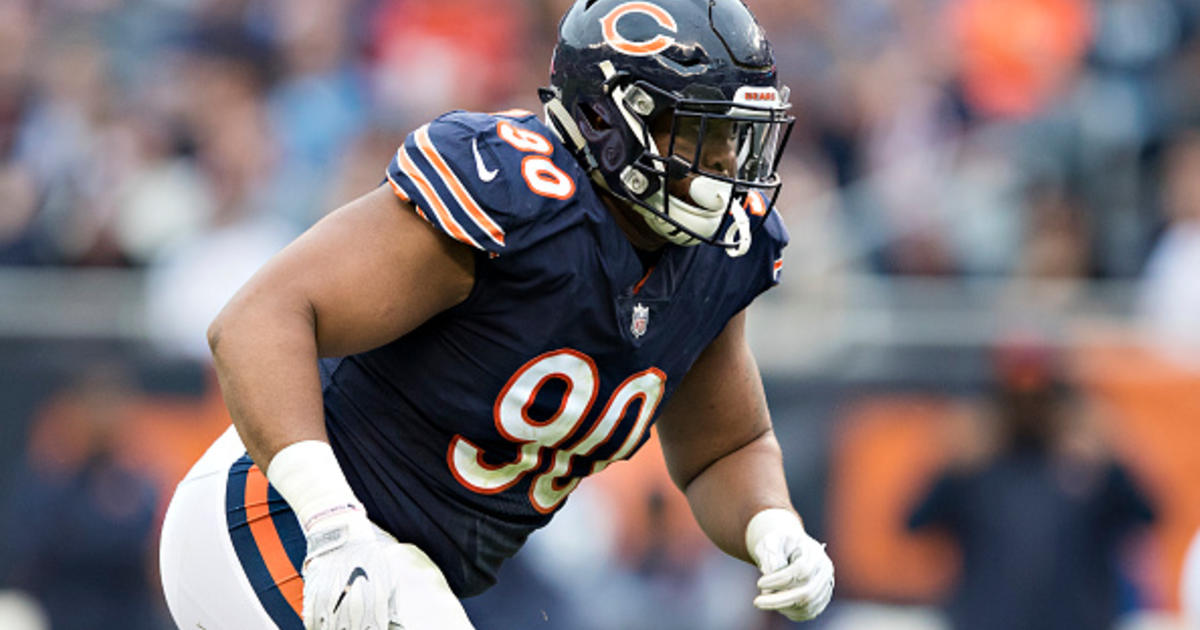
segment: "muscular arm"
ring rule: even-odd
[[[774,507],[792,509],[787,490],[779,445],[774,437],[758,370],[744,337],[745,315],[741,313],[735,317],[694,363],[657,424],[666,461],[673,480],[684,492],[698,522],[710,539],[727,554],[749,561],[744,539],[747,522],[760,510]]]
[[[212,323],[208,336],[224,398],[241,437],[254,461],[265,471],[275,452],[300,440],[326,440],[322,398],[316,362],[318,356],[338,356],[375,348],[403,335],[437,313],[464,300],[473,286],[473,253],[425,223],[387,188],[382,186],[330,214],[278,254],[241,288]]]

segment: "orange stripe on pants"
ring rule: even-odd
[[[298,616],[302,617],[303,603],[303,580],[293,566],[285,550],[269,511],[268,502],[268,481],[256,465],[247,470],[245,497],[246,518],[249,524],[251,533],[271,577],[286,600]]]

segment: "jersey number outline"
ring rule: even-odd
[[[599,378],[595,362],[584,353],[568,348],[546,352],[529,361],[516,371],[498,395],[493,407],[494,422],[498,433],[508,441],[522,445],[514,461],[499,465],[490,465],[484,461],[484,451],[461,435],[455,435],[448,447],[447,462],[453,475],[464,487],[481,494],[497,494],[510,488],[532,471],[540,468],[548,454],[553,465],[533,478],[528,494],[531,507],[543,514],[552,513],[578,484],[583,477],[569,477],[573,457],[589,455],[612,438],[633,401],[641,401],[634,425],[617,451],[610,457],[593,463],[590,474],[598,473],[612,463],[628,456],[641,441],[664,393],[667,377],[659,368],[651,367],[631,375],[616,387],[596,421],[587,433],[568,448],[560,448],[561,444],[580,427],[591,411],[598,392]],[[557,410],[549,419],[540,422],[529,417],[528,410],[544,385],[553,378],[564,381],[566,388]]]
[[[518,127],[507,121],[498,121],[496,130],[499,137],[518,150],[528,154],[522,161],[521,172],[528,187],[535,193],[545,197],[563,200],[571,198],[575,192],[575,183],[572,178],[553,162],[549,157],[553,152],[553,146],[545,136],[534,131]]]

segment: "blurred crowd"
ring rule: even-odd
[[[156,271],[150,316],[157,331],[199,356],[204,350],[192,336],[224,295],[282,244],[332,208],[378,184],[391,153],[410,129],[447,109],[538,109],[534,88],[545,83],[556,24],[570,0],[339,0],[8,0],[0,12],[0,264],[139,267]],[[790,86],[798,123],[784,163],[787,184],[781,204],[795,237],[790,268],[816,275],[840,269],[883,274],[1071,279],[1147,278],[1146,317],[1175,333],[1196,337],[1195,328],[1179,324],[1200,312],[1200,293],[1185,273],[1200,255],[1200,193],[1195,185],[1200,117],[1200,1],[1176,0],[750,0],[774,44],[783,81]]]
[[[340,202],[374,185],[395,144],[410,128],[447,109],[535,108],[534,87],[545,83],[556,21],[567,0],[509,0],[500,12],[488,0],[344,0],[339,2],[263,0],[10,0],[0,11],[0,180],[6,201],[0,224],[0,262],[23,265],[152,266],[188,240],[239,222],[269,220],[293,234]],[[784,209],[803,215],[804,199],[833,191],[850,226],[838,256],[890,274],[1009,274],[1031,266],[1041,273],[1129,276],[1138,273],[1172,214],[1158,184],[1170,170],[1172,147],[1200,117],[1200,91],[1192,79],[1200,68],[1196,31],[1200,6],[1195,0],[759,0],[750,3],[768,30],[800,121],[788,157],[794,191]]]
[[[534,88],[546,84],[557,22],[571,0],[4,0],[0,2],[0,267],[127,268],[145,271],[148,331],[174,355],[208,362],[203,330],[230,294],[269,256],[330,210],[378,185],[393,153],[410,130],[446,110],[539,109]],[[787,261],[790,286],[840,273],[1066,283],[1111,279],[1137,285],[1136,314],[1177,349],[1200,335],[1200,0],[747,0],[772,40],[797,121],[782,167],[786,181],[779,206],[793,235]],[[151,559],[129,551],[149,544],[166,490],[195,454],[175,444],[161,405],[129,404],[137,387],[86,370],[35,418],[28,458],[6,512],[44,525],[0,546],[0,587],[18,587],[39,597],[58,617],[84,595],[109,599],[124,625],[54,619],[55,627],[136,627],[126,608],[160,614],[136,623],[163,625]],[[659,469],[642,470],[635,461],[580,489],[559,520],[510,565],[500,588],[469,605],[483,628],[590,628],[599,619],[620,618],[620,628],[751,630],[785,625],[749,609],[754,570],[721,556],[704,542]],[[1041,465],[1024,489],[1053,502],[1044,519],[1050,540],[1075,526],[1072,497],[1123,502],[1122,533],[1157,511],[1105,454],[1104,462],[1062,482],[1057,465]],[[876,547],[830,545],[849,596],[929,603],[946,588],[895,592],[872,586],[870,565],[857,568],[854,553]],[[175,414],[210,433],[228,421],[211,389],[199,412]],[[1138,387],[1140,400],[1179,400],[1123,382],[1099,388],[1118,406]],[[944,487],[912,524],[950,522]],[[836,500],[829,528],[847,540],[871,518],[839,520]],[[981,468],[1007,478],[1012,452],[998,448]],[[893,432],[916,407],[904,401],[884,413]],[[1168,436],[1194,416],[1141,422]],[[62,540],[113,551],[107,558],[75,554]],[[1162,512],[1188,526],[1200,521],[1196,508]],[[109,580],[114,595],[86,587],[121,569],[126,578]],[[1169,380],[1194,406],[1196,381]],[[889,526],[900,531],[910,506],[897,503]],[[922,557],[914,586],[942,565]],[[38,450],[67,436],[67,456]],[[1163,418],[1130,403],[1125,418]],[[100,529],[81,526],[95,512],[109,519]],[[844,621],[829,628],[902,627]],[[1125,602],[1124,608],[1167,605],[1160,600]],[[844,422],[843,437],[871,423]],[[152,483],[129,472],[157,469]],[[905,477],[887,469],[873,483]],[[1051,294],[1044,308],[1075,294]],[[194,427],[183,442],[202,446]],[[885,566],[892,583],[902,563]],[[867,470],[862,457],[846,470]],[[920,498],[913,487],[894,496]],[[120,602],[132,592],[149,600]],[[833,494],[849,476],[832,480]]]

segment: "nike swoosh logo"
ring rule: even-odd
[[[485,183],[490,182],[498,175],[498,169],[488,169],[484,163],[478,149],[476,140],[472,139],[472,147],[477,170],[478,177]]]
[[[369,578],[362,567],[355,567],[351,573],[346,584],[334,605],[333,612],[337,611],[354,582],[359,578],[369,581]]]

